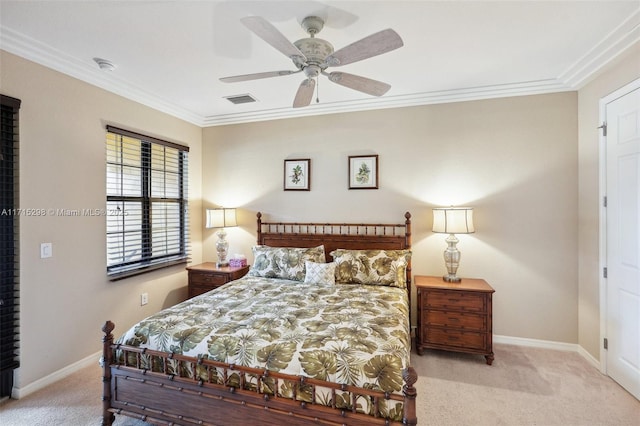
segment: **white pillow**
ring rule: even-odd
[[[317,263],[306,261],[305,264],[306,273],[305,276],[304,283],[321,284],[335,284],[335,263]]]

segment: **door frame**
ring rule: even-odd
[[[603,131],[599,131],[599,214],[599,292],[600,300],[599,304],[600,312],[600,337],[599,341],[600,353],[600,372],[607,375],[607,352],[604,348],[604,341],[607,331],[607,316],[608,312],[607,289],[607,280],[604,276],[604,269],[607,265],[607,210],[604,204],[604,198],[607,194],[606,193],[607,184],[606,179],[607,170],[606,165],[607,160],[606,155],[606,137]],[[640,87],[640,77],[600,99],[599,106],[599,124],[606,123],[606,105]]]

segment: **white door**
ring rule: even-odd
[[[607,276],[606,280],[607,316],[606,333],[608,348],[606,355],[606,373],[640,400],[640,88],[637,80],[633,86],[629,86],[605,105],[606,125],[606,255]]]

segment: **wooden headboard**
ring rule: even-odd
[[[316,223],[268,222],[262,222],[262,214],[257,212],[257,244],[275,247],[312,247],[324,245],[326,261],[330,263],[332,259],[329,253],[338,248],[347,249],[411,249],[411,214],[407,211],[404,216],[404,223],[394,224]],[[411,307],[411,262],[409,261],[406,272],[407,289],[409,301]]]

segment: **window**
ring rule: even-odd
[[[107,273],[113,280],[186,261],[189,253],[187,190],[188,147],[113,127],[107,126],[106,148],[107,162],[106,190],[107,196],[106,212],[107,222],[106,244],[107,248]]]

